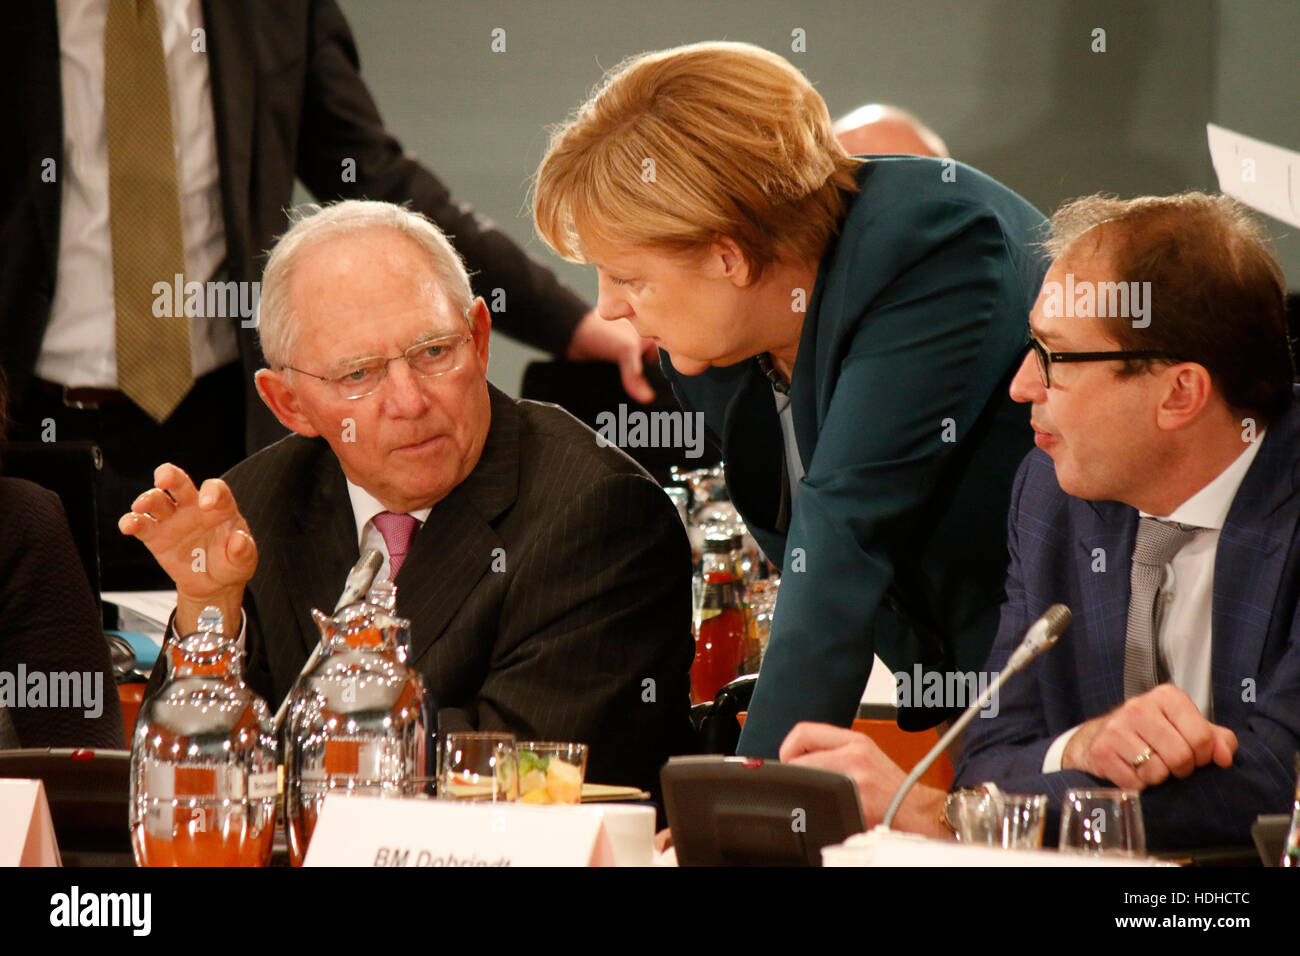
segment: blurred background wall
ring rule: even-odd
[[[1217,187],[1204,138],[1206,121],[1300,151],[1300,103],[1296,73],[1300,54],[1300,0],[794,0],[665,0],[601,3],[585,0],[340,0],[357,38],[362,70],[389,128],[465,201],[496,221],[526,247],[549,259],[572,286],[595,302],[595,272],[554,259],[535,236],[528,207],[528,185],[547,144],[546,130],[582,101],[606,69],[637,52],[708,39],[749,41],[785,55],[808,75],[827,101],[834,118],[870,100],[901,105],[918,114],[945,139],[952,155],[990,173],[1049,213],[1064,199],[1101,190],[1125,196]],[[523,367],[536,353],[501,336],[493,341],[491,380],[516,395]],[[1300,237],[1276,220],[1268,220],[1291,288],[1300,287]],[[1094,29],[1105,30],[1105,52],[1092,52]],[[492,52],[493,30],[504,30],[505,52]]]

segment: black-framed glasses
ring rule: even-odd
[[[391,357],[378,356],[360,359],[342,366],[329,375],[320,375],[287,365],[282,367],[322,381],[341,398],[351,400],[362,398],[376,391],[386,379],[390,362],[404,359],[415,374],[427,378],[439,376],[456,370],[463,365],[467,352],[464,346],[473,340],[473,335],[450,334],[430,338],[414,344],[399,355]]]
[[[1184,361],[1179,357],[1167,352],[1155,350],[1126,350],[1083,352],[1068,352],[1050,351],[1030,331],[1027,343],[1036,355],[1040,374],[1040,379],[1045,388],[1051,388],[1051,367],[1053,363],[1078,363],[1123,360],[1162,360],[1174,362]]]

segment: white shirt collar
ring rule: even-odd
[[[375,516],[388,510],[381,502],[364,489],[349,480],[345,477],[355,521],[358,547],[360,547],[367,525],[371,523]],[[422,524],[429,518],[432,508],[424,508],[409,513]]]
[[[1246,443],[1245,450],[1214,479],[1167,516],[1159,516],[1164,520],[1221,531],[1240,485],[1256,456],[1265,436],[1266,429],[1258,434],[1254,441]],[[1147,512],[1141,512],[1141,517],[1152,517]]]

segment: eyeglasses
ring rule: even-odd
[[[362,398],[376,391],[387,380],[389,363],[402,359],[406,361],[414,373],[425,378],[436,377],[456,370],[463,365],[468,351],[463,347],[473,339],[472,335],[446,335],[418,342],[399,355],[390,358],[380,357],[364,358],[343,366],[332,375],[322,376],[287,365],[283,367],[322,381],[341,398],[351,400]]]
[[[1125,350],[1090,352],[1059,352],[1049,351],[1031,332],[1028,336],[1028,344],[1033,350],[1037,358],[1040,374],[1040,379],[1045,388],[1051,388],[1051,367],[1053,363],[1077,363],[1120,360],[1140,360],[1145,359],[1178,362],[1183,360],[1177,356],[1167,352],[1151,350]]]

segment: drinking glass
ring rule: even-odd
[[[518,776],[514,734],[507,733],[482,732],[446,733],[438,749],[438,797],[442,799],[488,802],[514,801],[518,799]]]
[[[517,743],[517,749],[520,778],[520,802],[547,804],[576,804],[580,802],[587,760],[588,748],[584,743],[526,741]]]
[[[954,794],[956,824],[960,843],[991,846],[1009,849],[1040,849],[1046,815],[1047,796],[1039,794],[1032,795],[997,792],[981,789]]]
[[[1144,825],[1139,795],[1136,791],[1113,789],[1071,790],[1066,793],[1063,803],[1059,846],[1061,852],[1088,854],[1108,854],[1140,857],[1146,854]]]

